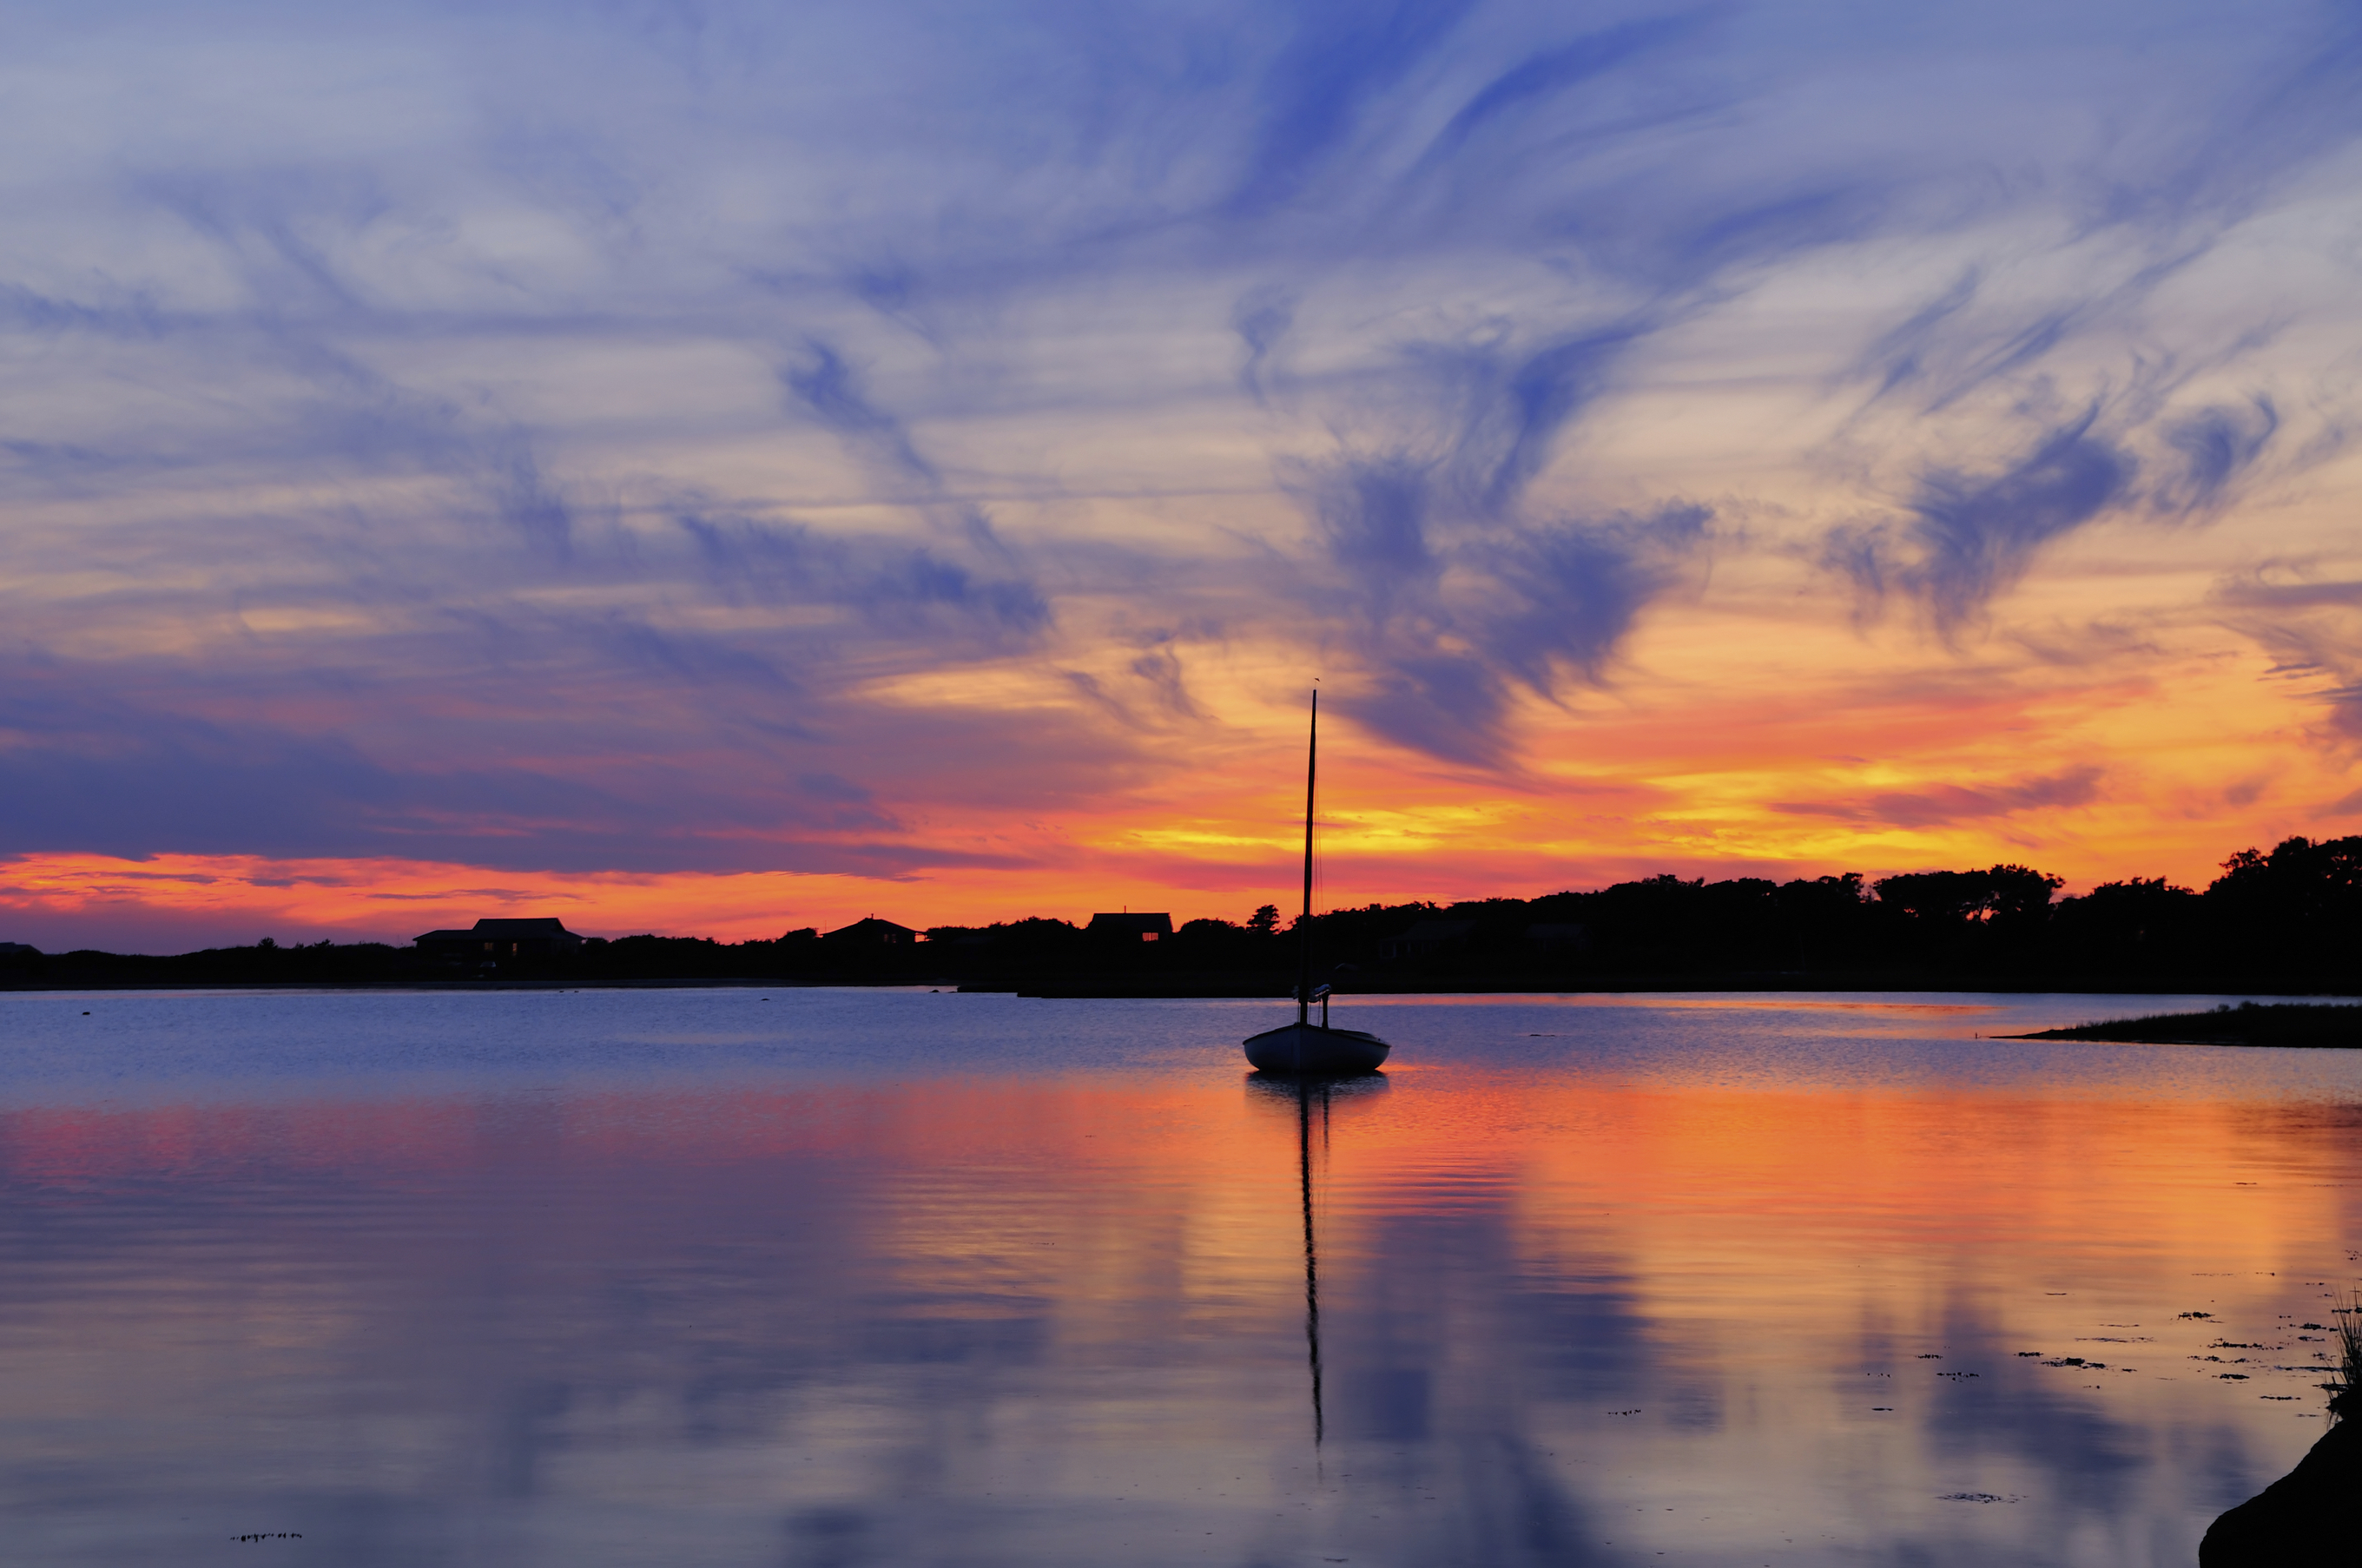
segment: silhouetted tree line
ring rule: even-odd
[[[1661,986],[2099,988],[2350,992],[2362,988],[2362,835],[2240,851],[2203,891],[2138,877],[2059,900],[2060,878],[2018,864],[1865,879],[1856,873],[1783,882],[1749,878],[1711,882],[1664,875],[1583,893],[1341,909],[1313,917],[1316,977],[1345,991]],[[1286,994],[1296,980],[1299,931],[1266,904],[1244,922],[1194,919],[1155,943],[1095,933],[1062,919],[1031,918],[980,927],[935,927],[917,944],[831,940],[810,928],[740,944],[646,935],[597,941],[567,956],[460,962],[380,944],[233,947],[164,957],[0,953],[0,983],[26,986],[206,983],[321,984],[513,981],[616,983],[751,979],[792,984],[931,984],[1050,994]]]

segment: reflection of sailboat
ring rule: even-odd
[[[1323,984],[1316,993],[1311,981],[1311,916],[1315,782],[1317,775],[1317,692],[1313,693],[1310,735],[1308,739],[1303,907],[1299,927],[1300,938],[1297,1021],[1250,1036],[1242,1043],[1248,1060],[1258,1071],[1292,1074],[1349,1074],[1373,1071],[1386,1060],[1390,1044],[1363,1031],[1330,1028],[1327,1022],[1330,988]],[[1321,1003],[1321,1021],[1316,1025],[1309,1019],[1309,1005],[1316,999]]]
[[[1307,1327],[1315,1444],[1317,1449],[1325,1437],[1319,1337],[1317,1260],[1312,1198],[1310,1147],[1310,1104],[1312,1087],[1308,1080],[1298,1079],[1298,1122],[1299,1165],[1306,1278]],[[1324,1146],[1327,1128],[1327,1089],[1322,1087]]]
[[[1367,1105],[1374,1095],[1383,1094],[1389,1088],[1385,1077],[1371,1076],[1342,1081],[1320,1079],[1307,1074],[1287,1084],[1266,1079],[1248,1079],[1253,1094],[1276,1110],[1292,1099],[1297,1119],[1305,1278],[1306,1330],[1315,1445],[1319,1447],[1326,1437],[1317,1245],[1314,1212],[1313,1110],[1318,1102],[1320,1142],[1324,1154],[1327,1149],[1332,1100]]]

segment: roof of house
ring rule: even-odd
[[[871,915],[844,927],[825,933],[823,939],[855,937],[883,940],[898,935],[904,940],[915,939],[919,933],[915,930]]]
[[[12,942],[0,942],[0,955],[39,955],[40,950],[31,945]]]
[[[511,941],[563,938],[581,940],[579,935],[566,929],[560,919],[550,917],[479,919],[471,929],[445,929],[429,932],[414,939],[415,943],[474,941]]]
[[[1093,914],[1086,928],[1087,932],[1142,933],[1151,931],[1169,934],[1174,929],[1169,912],[1101,912]]]

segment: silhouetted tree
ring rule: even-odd
[[[2059,901],[2052,913],[2050,944],[2055,966],[2070,974],[2150,975],[2174,971],[2185,973],[2210,961],[2201,936],[2204,911],[2199,894],[2159,878],[2133,878],[2098,885],[2089,894]]]
[[[1926,924],[1948,931],[1965,924],[1983,910],[1991,891],[1988,874],[1977,871],[1933,871],[1896,875],[1881,879],[1873,885],[1879,901]]]
[[[2292,835],[2266,855],[2249,847],[2223,862],[2224,875],[2210,885],[2204,896],[2210,925],[2224,955],[2244,966],[2281,973],[2313,971],[2351,977],[2357,969],[2356,940],[2362,937],[2362,835],[2319,842]]]
[[[1907,946],[1920,962],[1958,965],[2021,966],[2039,957],[2047,930],[2051,896],[2064,879],[2024,866],[2003,864],[1981,870],[1908,873],[1883,878],[1874,885],[1879,903],[1904,915],[1908,932]]]
[[[1996,865],[1983,874],[1988,887],[1980,917],[2003,929],[2036,933],[2046,921],[2052,896],[2062,884],[2064,878],[2019,865]]]

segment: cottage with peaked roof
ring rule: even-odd
[[[1127,911],[1117,913],[1094,913],[1085,930],[1086,936],[1132,943],[1165,941],[1172,936],[1174,929],[1169,912],[1134,913]]]
[[[915,943],[919,938],[919,933],[911,928],[872,916],[823,934],[822,940],[853,945],[899,945]]]
[[[504,919],[480,919],[469,930],[449,929],[428,932],[414,939],[417,948],[439,956],[474,959],[551,955],[579,951],[585,938],[566,929],[559,919],[548,917]]]

